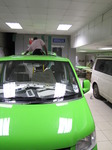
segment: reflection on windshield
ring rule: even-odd
[[[81,96],[79,88],[74,74],[69,64],[69,63],[64,62],[50,61],[8,61],[6,62],[1,62],[0,65],[2,71],[0,72],[1,76],[0,93],[0,100],[3,98],[12,98],[16,97],[16,98],[20,97],[19,101],[20,99],[22,102],[22,98],[35,98],[49,99],[53,102],[57,101],[57,97],[58,98],[63,101],[65,98],[65,96],[68,96],[67,99],[69,100],[69,95],[73,97],[73,98],[77,98]]]
[[[0,118],[0,136],[9,136],[9,130],[10,118]]]
[[[59,118],[59,123],[58,134],[69,133],[71,131],[72,127],[72,119],[70,118]]]
[[[63,97],[65,95],[66,89],[66,85],[64,84],[56,83],[55,88],[55,92],[54,97]]]
[[[9,83],[3,84],[3,88],[4,98],[15,97],[15,82],[13,82]]]

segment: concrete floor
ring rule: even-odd
[[[93,93],[92,87],[91,90],[87,93],[85,95],[86,98],[91,111],[95,122],[96,130],[96,134],[97,140],[98,150],[112,150],[112,104],[109,103],[104,100],[99,100],[94,98]],[[82,79],[79,80],[82,82]]]

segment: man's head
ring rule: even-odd
[[[37,40],[39,38],[35,37],[34,36],[33,40]]]
[[[90,62],[93,63],[93,60],[91,58]]]

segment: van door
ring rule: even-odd
[[[111,76],[107,74],[103,74],[102,79],[104,79],[100,82],[102,82],[102,88],[101,86],[102,91],[101,89],[101,95],[105,98],[112,103],[112,76]]]
[[[112,60],[105,60],[104,71],[103,69],[104,76],[103,74],[104,83],[103,88],[104,86],[103,90],[104,89],[102,94],[106,99],[112,103]]]
[[[51,50],[54,52],[59,56],[62,56],[62,48],[60,47],[55,47]]]
[[[95,66],[93,73],[94,81],[97,83],[99,90],[100,95],[102,96],[109,101],[112,102],[112,94],[111,90],[112,88],[112,60],[110,59],[111,60],[107,59],[98,59]]]

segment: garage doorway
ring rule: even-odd
[[[62,48],[60,47],[53,47],[52,52],[56,53],[58,56],[62,56]]]

